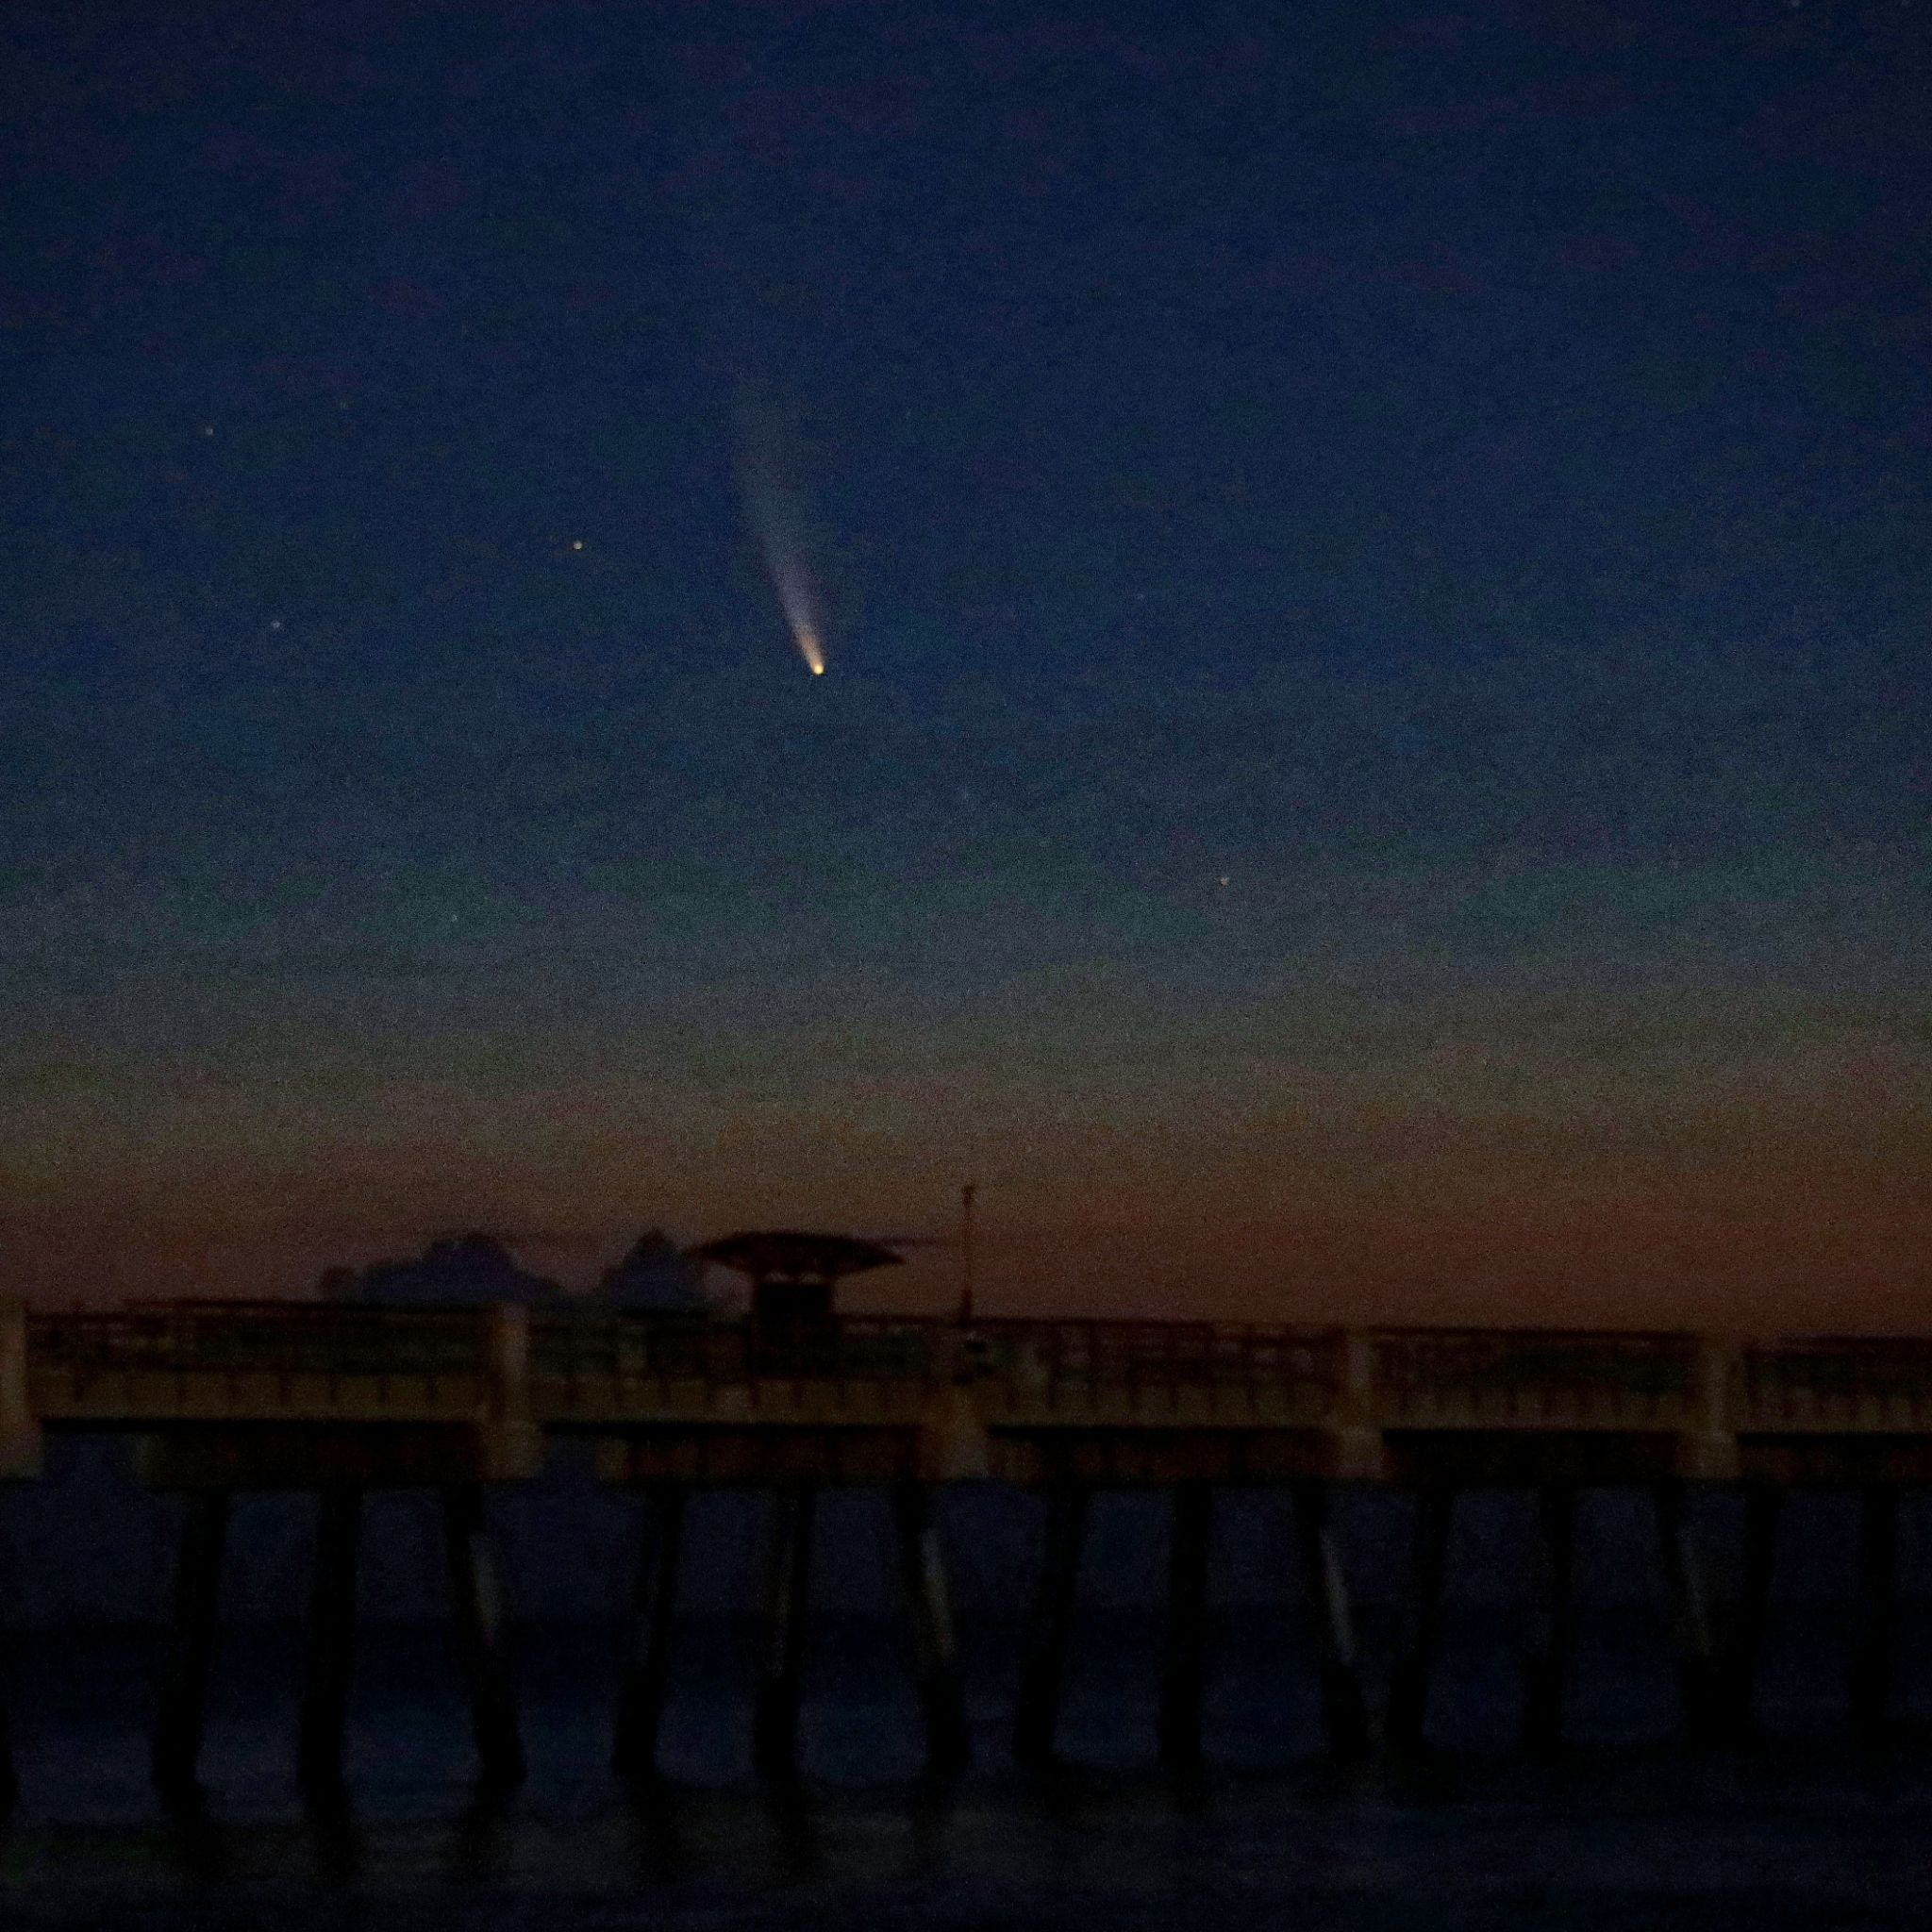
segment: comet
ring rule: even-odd
[[[813,675],[824,675],[826,668],[821,621],[817,609],[814,587],[800,556],[787,551],[761,531],[760,541],[784,615],[799,652]]]
[[[808,561],[808,514],[804,495],[791,480],[792,467],[781,459],[776,419],[767,400],[746,386],[738,395],[738,473],[748,522],[759,546],[788,628],[811,675],[822,676],[826,672],[825,630],[820,595]]]

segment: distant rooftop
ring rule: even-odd
[[[851,1236],[794,1230],[741,1231],[690,1250],[697,1260],[716,1263],[758,1282],[770,1280],[831,1284],[848,1275],[902,1263],[903,1257],[882,1244]]]

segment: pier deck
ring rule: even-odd
[[[888,1491],[930,1757],[936,1771],[963,1764],[967,1736],[933,1488],[988,1477],[1041,1491],[1046,1503],[1038,1592],[1012,1726],[1021,1761],[1050,1758],[1074,1623],[1088,1500],[1104,1487],[1160,1487],[1174,1498],[1159,1750],[1176,1767],[1198,1759],[1215,1489],[1274,1484],[1290,1495],[1331,1746],[1341,1755],[1424,1742],[1451,1518],[1460,1491],[1504,1485],[1536,1492],[1538,1532],[1525,1591],[1524,1742],[1540,1752],[1558,1745],[1571,1656],[1575,1491],[1586,1485],[1642,1485],[1653,1494],[1688,1740],[1706,1744],[1747,1740],[1783,1493],[1799,1484],[1849,1488],[1861,1499],[1848,1711],[1860,1736],[1882,1736],[1889,1712],[1900,1491],[1932,1481],[1932,1341],[1902,1338],[1738,1338],[1689,1334],[841,1317],[783,1324],[673,1314],[267,1303],[147,1305],[105,1311],[36,1312],[0,1304],[0,1475],[33,1476],[48,1432],[117,1432],[137,1440],[145,1480],[189,1496],[153,1747],[156,1780],[175,1792],[194,1787],[231,1493],[262,1488],[312,1491],[319,1523],[297,1757],[304,1784],[325,1793],[340,1781],[352,1657],[360,1503],[370,1488],[431,1487],[442,1493],[454,1635],[484,1777],[514,1782],[524,1762],[484,1487],[537,1474],[554,1438],[594,1441],[603,1479],[639,1493],[639,1575],[611,1756],[624,1775],[648,1776],[672,1672],[683,1507],[692,1489],[747,1485],[771,1491],[764,1668],[757,1690],[755,1759],[767,1777],[791,1774],[804,1689],[816,1498],[828,1486],[871,1485]],[[1377,1712],[1359,1673],[1346,1559],[1329,1506],[1335,1483],[1397,1486],[1415,1495],[1415,1544],[1404,1641]],[[1707,1585],[1686,1499],[1696,1485],[1741,1488],[1746,1530],[1736,1587],[1721,1602]]]
[[[1300,1474],[1402,1483],[1489,1468],[1521,1481],[1545,1462],[1556,1474],[1738,1480],[1919,1479],[1932,1462],[1932,1341],[1872,1338],[1731,1339],[1677,1333],[1299,1327],[1217,1324],[839,1317],[793,1332],[679,1315],[395,1308],[281,1303],[164,1305],[95,1312],[42,1312],[0,1307],[0,1469],[30,1474],[45,1429],[290,1440],[308,1431],[416,1441],[466,1439],[479,1478],[534,1474],[550,1435],[599,1436],[692,1482],[756,1480],[760,1453],[793,1472],[821,1453],[829,1481],[858,1471],[1047,1480],[1079,1473],[1105,1481],[1271,1480]]]

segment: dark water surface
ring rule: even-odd
[[[1246,1612],[1224,1618],[1208,1715],[1208,1774],[1177,1781],[1152,1770],[1158,1624],[1131,1614],[1087,1619],[1061,1736],[1072,1768],[1041,1777],[1016,1772],[1005,1753],[1015,1651],[1011,1628],[975,1630],[966,1665],[979,1768],[944,1790],[925,1785],[900,1635],[889,1622],[831,1619],[816,1642],[800,1789],[774,1798],[750,1779],[747,1743],[756,1632],[743,1624],[702,1623],[683,1631],[659,1787],[631,1795],[605,1772],[615,1643],[608,1626],[541,1627],[526,1636],[520,1676],[532,1777],[511,1800],[487,1804],[474,1791],[456,1678],[435,1629],[380,1626],[364,1634],[353,1725],[349,1809],[329,1817],[303,1807],[291,1777],[296,1635],[287,1627],[229,1633],[219,1658],[199,1816],[167,1818],[146,1789],[145,1735],[158,1639],[151,1633],[45,1637],[13,1650],[23,1800],[0,1839],[0,1926],[473,1928],[628,1925],[906,1927],[1379,1927],[1932,1925],[1932,1748],[1915,1731],[1926,1660],[1916,1646],[1901,1661],[1905,1737],[1885,1754],[1857,1753],[1842,1737],[1843,1617],[1790,1610],[1771,1647],[1764,1749],[1699,1761],[1674,1745],[1669,1660],[1656,1617],[1587,1615],[1572,1705],[1576,1744],[1556,1767],[1533,1766],[1513,1749],[1519,1693],[1511,1624],[1491,1613],[1463,1616],[1449,1636],[1427,1763],[1344,1772],[1323,1760],[1306,1639],[1285,1620]]]

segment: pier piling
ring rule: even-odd
[[[17,1801],[19,1793],[18,1776],[14,1755],[10,1713],[8,1660],[4,1649],[0,1647],[0,1818],[4,1818]],[[0,1641],[4,1641],[4,1631],[0,1631]]]
[[[1416,1492],[1411,1536],[1409,1592],[1403,1634],[1391,1672],[1384,1725],[1385,1741],[1400,1752],[1421,1750],[1425,1740],[1427,1701],[1440,1637],[1441,1606],[1456,1495],[1454,1489],[1431,1485]]]
[[[753,1747],[754,1766],[760,1776],[782,1783],[797,1776],[797,1743],[806,1659],[813,1538],[817,1493],[815,1485],[801,1484],[774,1491],[766,1604],[765,1655],[755,1704]]]
[[[1756,1688],[1768,1617],[1782,1498],[1780,1491],[1769,1483],[1756,1482],[1746,1485],[1743,1494],[1744,1514],[1740,1585],[1719,1662],[1720,1699],[1719,1726],[1723,1741],[1733,1748],[1749,1745],[1757,1738]]]
[[[326,1796],[339,1792],[343,1783],[343,1749],[353,1669],[362,1492],[356,1485],[330,1484],[319,1491],[316,1535],[305,1646],[297,1745],[297,1780],[309,1794]]]
[[[1670,1608],[1672,1639],[1677,1668],[1684,1731],[1687,1741],[1700,1749],[1718,1740],[1721,1732],[1719,1674],[1704,1572],[1684,1488],[1678,1481],[1666,1481],[1653,1487],[1653,1503],[1660,1559]]]
[[[1173,1486],[1167,1615],[1161,1699],[1158,1723],[1158,1749],[1162,1764],[1182,1770],[1198,1765],[1202,1755],[1202,1725],[1208,1634],[1208,1581],[1212,1535],[1213,1493],[1210,1484],[1191,1479]]]
[[[627,1778],[646,1779],[656,1772],[658,1742],[667,1695],[687,1491],[680,1484],[657,1484],[645,1490],[612,1750],[613,1768]]]
[[[229,1513],[229,1496],[225,1490],[210,1490],[188,1496],[176,1564],[169,1639],[152,1745],[151,1767],[155,1785],[169,1798],[191,1797],[196,1788]]]
[[[1324,1732],[1332,1754],[1348,1760],[1364,1756],[1371,1742],[1371,1730],[1361,1684],[1354,1623],[1345,1572],[1341,1559],[1330,1511],[1330,1485],[1311,1478],[1292,1485],[1292,1506],[1300,1563],[1318,1639]]]
[[[445,1485],[441,1495],[451,1596],[451,1634],[470,1705],[473,1734],[481,1778],[487,1786],[502,1790],[523,1781],[525,1760],[508,1661],[501,1576],[481,1486],[474,1482]]]
[[[1570,1672],[1574,1632],[1573,1570],[1576,1491],[1570,1484],[1546,1484],[1537,1492],[1537,1522],[1532,1546],[1531,1581],[1523,1731],[1525,1747],[1537,1755],[1553,1756],[1562,1744],[1565,1691]]]
[[[1089,1500],[1088,1487],[1078,1483],[1058,1485],[1048,1492],[1042,1563],[1019,1683],[1013,1739],[1013,1756],[1021,1765],[1042,1766],[1053,1760]]]
[[[1896,1617],[1896,1562],[1898,1522],[1898,1490],[1890,1484],[1874,1484],[1861,1491],[1859,1513],[1857,1624],[1850,1664],[1849,1700],[1852,1728],[1861,1741],[1874,1744],[1884,1739],[1890,1720],[1893,1639]]]
[[[964,1769],[971,1757],[957,1654],[957,1641],[941,1547],[933,1515],[929,1487],[918,1482],[903,1482],[894,1489],[892,1502],[899,1559],[912,1638],[915,1675],[925,1739],[928,1770],[946,1775]]]

